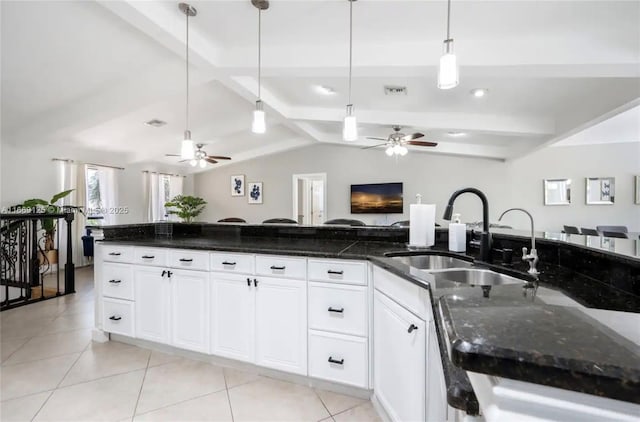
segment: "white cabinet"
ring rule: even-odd
[[[255,285],[256,296],[255,300],[256,342],[256,364],[289,372],[307,375],[307,285],[306,280],[299,280],[268,277],[257,277]]]
[[[253,284],[253,278],[234,274],[212,273],[211,277],[212,285],[211,305],[212,327],[212,354],[249,362],[253,362],[255,358],[255,292]]]
[[[426,408],[426,326],[425,322],[377,290],[374,293],[374,390],[378,399],[393,421],[424,421]]]
[[[169,343],[169,337],[170,283],[167,270],[155,267],[139,266],[135,266],[133,270],[134,274],[135,296],[135,329],[137,337],[143,339],[161,343]]]
[[[204,353],[209,353],[210,318],[209,313],[210,306],[209,277],[209,272],[179,270],[171,271],[169,282],[171,289],[171,344],[177,347]]]
[[[439,345],[436,328],[434,319],[427,324],[428,328],[428,337],[427,341],[428,349],[427,354],[428,358],[427,365],[427,421],[440,421],[455,420],[455,414],[449,415],[447,401],[447,391]]]

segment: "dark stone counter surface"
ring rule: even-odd
[[[486,299],[478,287],[466,287],[443,291],[431,287],[428,275],[386,256],[390,253],[408,253],[405,245],[409,232],[405,229],[372,230],[341,228],[320,231],[314,228],[270,227],[261,230],[255,226],[236,228],[220,225],[208,225],[201,228],[188,227],[173,233],[173,238],[154,236],[154,225],[105,229],[106,241],[132,245],[351,259],[367,259],[409,281],[431,290],[447,388],[449,405],[478,415],[478,403],[466,374],[466,370],[571,390],[640,404],[640,350],[636,345],[574,308],[548,305],[536,298],[524,297],[521,285],[493,286],[490,297]],[[569,245],[566,249],[555,243],[538,245],[541,262],[540,286],[554,289],[586,307],[640,313],[640,266],[636,260],[598,252]],[[519,249],[528,243],[526,237],[501,235],[493,237],[495,248],[514,248],[513,265],[500,265],[498,251],[494,255],[494,264],[476,264],[525,279],[526,264],[519,262]],[[446,250],[446,231],[438,230],[436,238],[436,246],[426,253],[441,253]],[[478,253],[468,248],[470,252],[466,259],[471,259]]]

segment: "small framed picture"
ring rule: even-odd
[[[243,175],[234,175],[232,176],[231,177],[231,196],[244,196],[245,194],[245,176]]]
[[[636,175],[635,178],[635,204],[636,204],[640,205],[640,175]]]
[[[250,182],[248,185],[248,204],[263,204],[263,182]]]

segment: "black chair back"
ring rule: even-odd
[[[577,227],[564,225],[564,233],[569,234],[580,234],[580,232]]]
[[[367,225],[363,222],[359,220],[351,219],[331,219],[333,220],[329,220],[324,223],[326,225],[340,225],[359,226],[363,226]]]
[[[596,229],[600,232],[613,232],[624,233],[628,233],[628,230],[626,226],[610,226],[605,225],[601,226],[597,226]]]
[[[588,228],[581,228],[581,234],[583,235],[596,236],[600,236],[599,232],[597,230]]]
[[[273,219],[268,219],[263,221],[263,224],[298,224],[296,220],[285,218],[271,218]]]
[[[625,233],[614,231],[603,231],[602,234],[604,237],[617,238],[624,238],[624,239],[628,238],[627,234]]]
[[[402,221],[398,221],[391,224],[391,227],[396,227],[405,228],[410,227],[410,221],[408,220],[404,220]]]
[[[222,222],[229,223],[233,222],[234,223],[246,223],[246,220],[245,220],[241,218],[233,217],[229,217],[231,218],[225,218],[218,220],[218,222]]]

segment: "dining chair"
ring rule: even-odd
[[[624,238],[624,239],[628,238],[627,233],[620,232],[616,231],[606,231],[606,230],[602,232],[602,235],[605,237],[616,238]]]
[[[273,219],[268,219],[263,221],[263,224],[298,224],[298,222],[292,219],[286,218],[271,218]]]
[[[228,217],[230,218],[225,218],[218,220],[218,222],[222,222],[229,223],[233,222],[236,223],[246,223],[246,220],[245,220],[241,218],[233,217]]]
[[[580,231],[582,235],[595,236],[600,236],[599,232],[598,231],[594,229],[586,228],[582,227],[580,230]]]
[[[359,226],[363,226],[367,225],[363,222],[359,220],[351,219],[331,219],[333,220],[329,220],[324,223],[326,225],[340,225]]]
[[[600,226],[596,226],[596,229],[601,233],[606,231],[609,232],[628,233],[628,228],[625,226],[618,226],[612,225],[610,226],[604,225]]]
[[[563,232],[567,234],[580,234],[580,233],[579,229],[575,226],[570,226],[564,225],[563,228]]]

